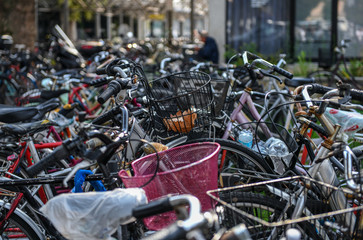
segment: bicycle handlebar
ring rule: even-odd
[[[116,80],[112,80],[114,81],[111,81],[105,91],[100,94],[97,99],[97,100],[100,104],[104,104],[111,96],[117,94],[122,88],[121,84]]]
[[[135,214],[139,217],[144,217],[168,211],[178,206],[189,205],[189,215],[187,219],[183,221],[179,221],[163,229],[148,237],[144,238],[144,240],[154,240],[158,239],[165,240],[180,239],[184,239],[187,233],[203,226],[208,223],[208,219],[201,212],[201,205],[199,199],[193,196],[184,194],[184,195],[172,196],[166,199],[162,199],[150,204],[144,206],[138,207],[133,210],[133,216]]]
[[[137,218],[143,218],[158,214],[169,211],[171,211],[173,210],[173,206],[171,203],[169,198],[165,198],[154,201],[153,201],[145,205],[142,205],[137,207],[132,210],[132,215]]]
[[[318,84],[309,84],[304,86],[308,88],[308,90],[309,94],[313,94],[316,93],[321,94],[325,94],[330,91],[334,90],[334,88],[328,87]],[[354,100],[355,100],[363,102],[363,90],[354,89],[350,89],[350,97]]]
[[[355,158],[354,152],[350,148],[349,146],[345,146],[343,151],[344,167],[344,173],[347,184],[350,189],[354,191],[361,191],[363,186],[360,184],[355,182],[353,176],[353,158]],[[312,105],[312,101],[309,94],[316,93],[325,93],[324,97],[328,94],[329,97],[334,96],[334,95],[339,96],[337,89],[330,88],[317,84],[311,84],[303,87],[302,93],[306,101],[307,99],[308,107]],[[353,92],[352,98],[356,100],[363,99],[363,91],[354,89],[351,89],[351,92]],[[320,127],[316,128],[315,124],[308,125],[311,127],[321,133]],[[324,113],[324,108],[323,110],[319,108],[316,112],[321,114]],[[325,104],[321,104],[321,108],[327,105]],[[323,135],[328,136],[327,132]]]
[[[293,78],[293,74],[265,60],[254,54],[247,51],[244,51],[242,55],[243,61],[245,66],[249,64],[249,62],[250,61],[252,56],[252,60],[253,60],[250,64],[252,66],[253,66],[257,63],[259,63],[280,74],[281,75],[286,77],[290,79]],[[250,55],[250,59],[249,57]]]
[[[231,229],[225,234],[224,233],[220,240],[252,240],[252,239],[249,233],[245,224],[241,224],[237,225]]]
[[[74,140],[68,140],[64,141],[62,145],[58,146],[52,153],[47,156],[26,169],[27,174],[28,173],[29,177],[33,177],[40,173],[43,170],[50,166],[67,157],[77,148],[78,143],[79,139],[77,138]]]
[[[344,171],[345,178],[347,182],[348,187],[352,190],[355,191],[361,191],[363,186],[362,185],[355,182],[353,176],[353,159],[355,156],[349,146],[345,146],[345,150],[343,151],[344,165],[345,168]]]
[[[108,76],[106,77],[105,77],[93,80],[90,82],[89,83],[90,87],[91,86],[99,87],[104,85],[115,79],[113,76]]]
[[[278,67],[275,65],[271,68],[273,68],[273,70],[281,75],[282,75],[290,79],[291,79],[293,78],[293,74],[283,69]]]
[[[181,226],[180,226],[181,221],[179,221],[159,231],[152,235],[145,238],[142,239],[144,240],[172,240],[185,239],[186,236],[188,232]]]
[[[105,91],[100,94],[97,99],[97,100],[100,104],[104,104],[111,96],[118,94],[121,90],[126,88],[128,86],[129,80],[127,79],[125,80],[121,79],[117,79],[111,81]]]
[[[128,130],[128,109],[127,111],[126,107],[121,107],[117,106],[115,107],[103,114],[92,121],[92,124],[100,125],[114,118],[116,115],[121,114],[122,114],[122,119],[116,119],[119,121],[114,123],[119,126],[121,129],[121,131],[125,131],[124,132]]]

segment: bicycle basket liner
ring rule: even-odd
[[[210,83],[210,77],[208,74],[201,72],[181,72],[157,79],[151,82],[151,88],[149,84],[146,88],[149,99],[155,113],[155,122],[162,122],[164,126],[168,131],[185,134],[193,130],[203,129],[204,127],[209,126],[210,120],[214,114],[213,103],[213,96]]]
[[[206,193],[209,190],[218,188],[218,165],[217,160],[220,147],[218,143],[195,143],[169,149],[165,151],[158,153],[160,158],[159,167],[157,174],[153,180],[143,188],[148,199],[151,200],[159,198],[169,194],[175,195],[184,194],[191,194],[197,197],[200,201],[202,206],[202,210],[205,211],[212,208],[209,198]],[[127,188],[139,187],[148,182],[154,174],[157,161],[156,155],[152,154],[134,161],[132,164],[135,176],[129,176],[126,171],[122,170],[119,172],[119,176]],[[150,230],[159,230],[176,221],[176,216],[173,212],[169,212],[143,219],[145,224]]]
[[[221,220],[221,223],[227,228],[232,227],[240,223],[244,223],[247,227],[252,239],[280,239],[285,236],[286,230],[290,228],[296,228],[300,231],[302,235],[301,239],[362,239],[363,230],[361,226],[363,210],[363,205],[361,205],[361,195],[352,192],[346,189],[339,188],[304,176],[294,176],[296,177],[283,178],[272,180],[209,191],[207,193],[212,200],[219,203],[215,209]],[[292,217],[301,191],[307,193],[306,201],[301,214],[294,218]],[[341,207],[333,210],[333,206],[338,200]]]

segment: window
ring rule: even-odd
[[[301,51],[304,51],[309,58],[318,58],[318,49],[330,49],[331,45],[331,19],[332,7],[331,0],[297,0],[296,3],[295,28],[295,56],[299,55]]]
[[[227,44],[234,49],[238,51],[243,50],[249,50],[245,47],[255,47],[258,52],[267,55],[272,55],[278,53],[287,53],[288,49],[289,36],[288,32],[289,28],[289,18],[290,0],[253,0],[245,1],[235,0],[227,2]]]
[[[363,0],[338,0],[338,17],[337,21],[338,35],[338,41],[345,39],[350,39],[351,41],[346,51],[346,57],[358,57],[363,55],[363,20],[362,16],[363,8]]]

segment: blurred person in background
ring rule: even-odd
[[[200,39],[204,44],[202,48],[199,49],[197,56],[206,61],[210,61],[216,64],[218,64],[219,60],[219,53],[217,45],[215,39],[209,36],[207,31],[204,30],[199,33]]]

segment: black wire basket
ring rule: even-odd
[[[264,158],[268,157],[271,159],[275,172],[280,174],[284,174],[287,170],[292,168],[295,164],[294,155],[298,148],[298,145],[294,137],[285,127],[281,125],[276,123],[266,122],[250,122],[238,125],[233,128],[233,133],[237,141],[238,135],[243,129],[247,129],[252,133],[253,137],[252,149],[259,154]],[[286,145],[288,152],[288,156],[274,155],[270,154],[265,143],[271,138],[280,139]]]
[[[153,111],[152,116],[157,130],[163,129],[171,135],[183,135],[204,130],[210,126],[211,119],[214,115],[213,96],[210,83],[211,83],[211,79],[208,74],[201,72],[180,72],[151,81],[149,84],[145,84],[146,91]]]
[[[230,89],[230,85],[229,80],[217,75],[216,76],[212,76],[211,80],[211,84],[215,102],[215,113],[217,117],[224,108],[225,108],[226,98],[228,94]]]

